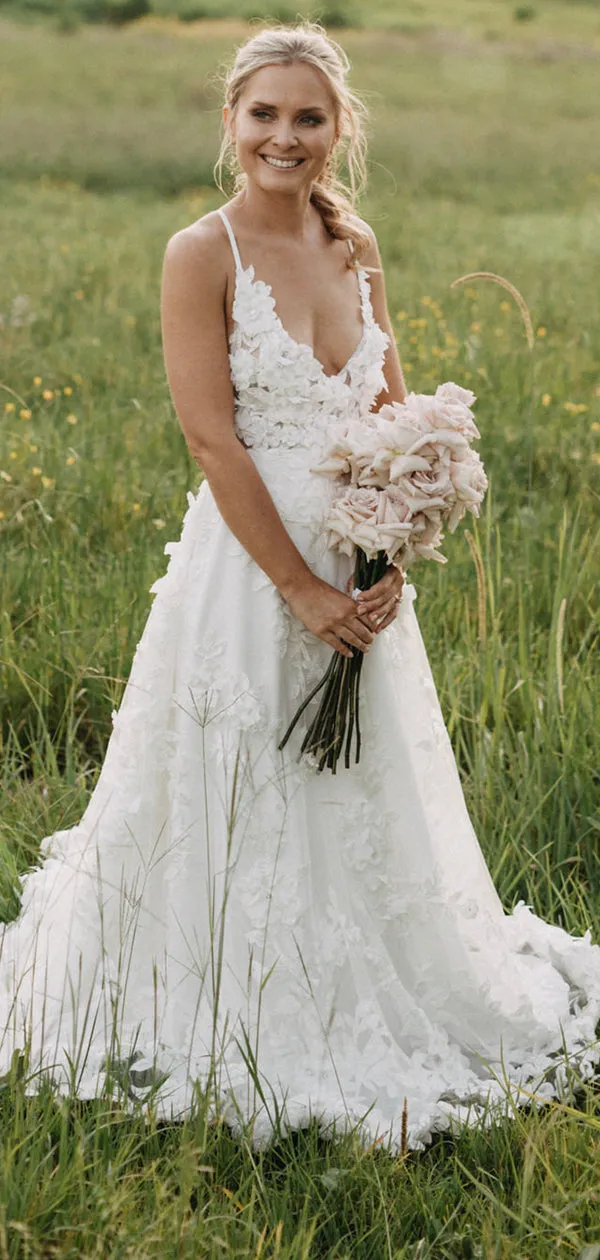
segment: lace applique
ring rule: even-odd
[[[368,411],[377,395],[386,387],[382,364],[389,339],[373,318],[367,272],[358,270],[363,324],[363,332],[359,343],[343,369],[336,375],[327,375],[309,346],[296,341],[286,332],[277,316],[270,286],[254,277],[254,267],[244,269],[238,269],[233,307],[234,327],[230,342],[229,360],[236,398],[235,422],[237,434],[248,448],[313,448],[322,444],[327,424]]]

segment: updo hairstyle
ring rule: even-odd
[[[325,76],[334,102],[339,139],[319,179],[313,182],[311,202],[318,210],[330,235],[341,240],[350,240],[354,248],[347,265],[355,265],[369,245],[371,239],[357,221],[355,209],[356,199],[366,180],[366,140],[363,127],[367,109],[346,84],[350,63],[343,49],[328,37],[323,27],[316,23],[304,22],[294,25],[271,26],[261,30],[238,48],[233,64],[224,76],[225,100],[233,117],[244,88],[253,74],[267,65],[290,65],[298,61],[312,65]],[[246,176],[237,163],[234,143],[226,126],[214,172],[217,185],[226,196],[223,184],[223,168],[228,169],[234,177],[234,192],[240,192],[246,184]],[[344,153],[346,157],[349,186],[340,178],[339,170]]]

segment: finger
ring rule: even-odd
[[[389,589],[381,595],[371,599],[366,608],[367,615],[375,612],[380,616],[382,610],[389,605],[391,601],[401,594],[403,587],[397,584],[393,587]]]
[[[358,600],[359,604],[361,604],[380,597],[388,593],[394,580],[394,575],[386,575],[376,583],[362,592]]]
[[[397,619],[397,605],[394,605],[393,610],[386,615],[380,623],[378,627],[378,634]]]
[[[334,633],[326,632],[321,636],[325,642],[335,649],[341,654],[347,657],[351,658],[353,654],[350,648],[339,638]]]
[[[390,604],[392,596],[389,592],[370,602],[366,610],[366,616],[375,613],[380,616],[382,610]]]
[[[349,614],[352,618],[355,613],[366,629],[371,630],[372,628],[372,617],[371,613],[364,609],[352,600],[352,606]]]
[[[340,627],[339,634],[348,642],[364,651],[368,651],[374,639],[375,629],[367,629],[356,619],[353,623],[344,624]]]
[[[362,593],[358,602],[359,608],[364,605],[371,608],[373,604],[377,604],[389,599],[392,594],[400,594],[404,583],[404,579],[402,575],[398,570],[394,569],[371,588]]]
[[[375,638],[376,628],[373,624],[367,627],[357,619],[348,624],[348,631],[352,632],[353,637],[352,641],[357,640],[356,646],[369,647]],[[347,633],[345,625],[340,632],[345,639]]]
[[[394,598],[385,605],[378,614],[377,632],[379,632],[383,626],[384,620],[390,617],[393,619],[397,616],[401,601],[394,597]]]

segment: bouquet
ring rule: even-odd
[[[419,558],[447,563],[440,549],[446,528],[452,534],[467,510],[477,517],[488,483],[482,461],[470,442],[480,437],[471,409],[475,394],[451,382],[439,385],[434,395],[409,394],[403,403],[392,403],[337,431],[323,461],[310,471],[334,478],[340,485],[340,494],[332,503],[325,521],[329,546],[354,559],[354,597],[380,580],[390,563],[403,570]],[[307,705],[323,688],[323,694],[315,717],[305,734],[300,751],[316,757],[319,772],[326,766],[334,773],[343,750],[346,769],[350,766],[353,736],[355,740],[355,763],[360,759],[359,683],[365,653],[353,646],[351,659],[336,651],[324,676],[299,707],[278,748],[283,749]]]

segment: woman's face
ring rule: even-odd
[[[325,77],[313,66],[301,61],[285,65],[268,65],[255,72],[246,83],[233,115],[225,105],[223,115],[234,140],[238,162],[248,177],[265,191],[297,193],[301,187],[312,184],[323,170],[337,137],[337,123],[333,99]]]

